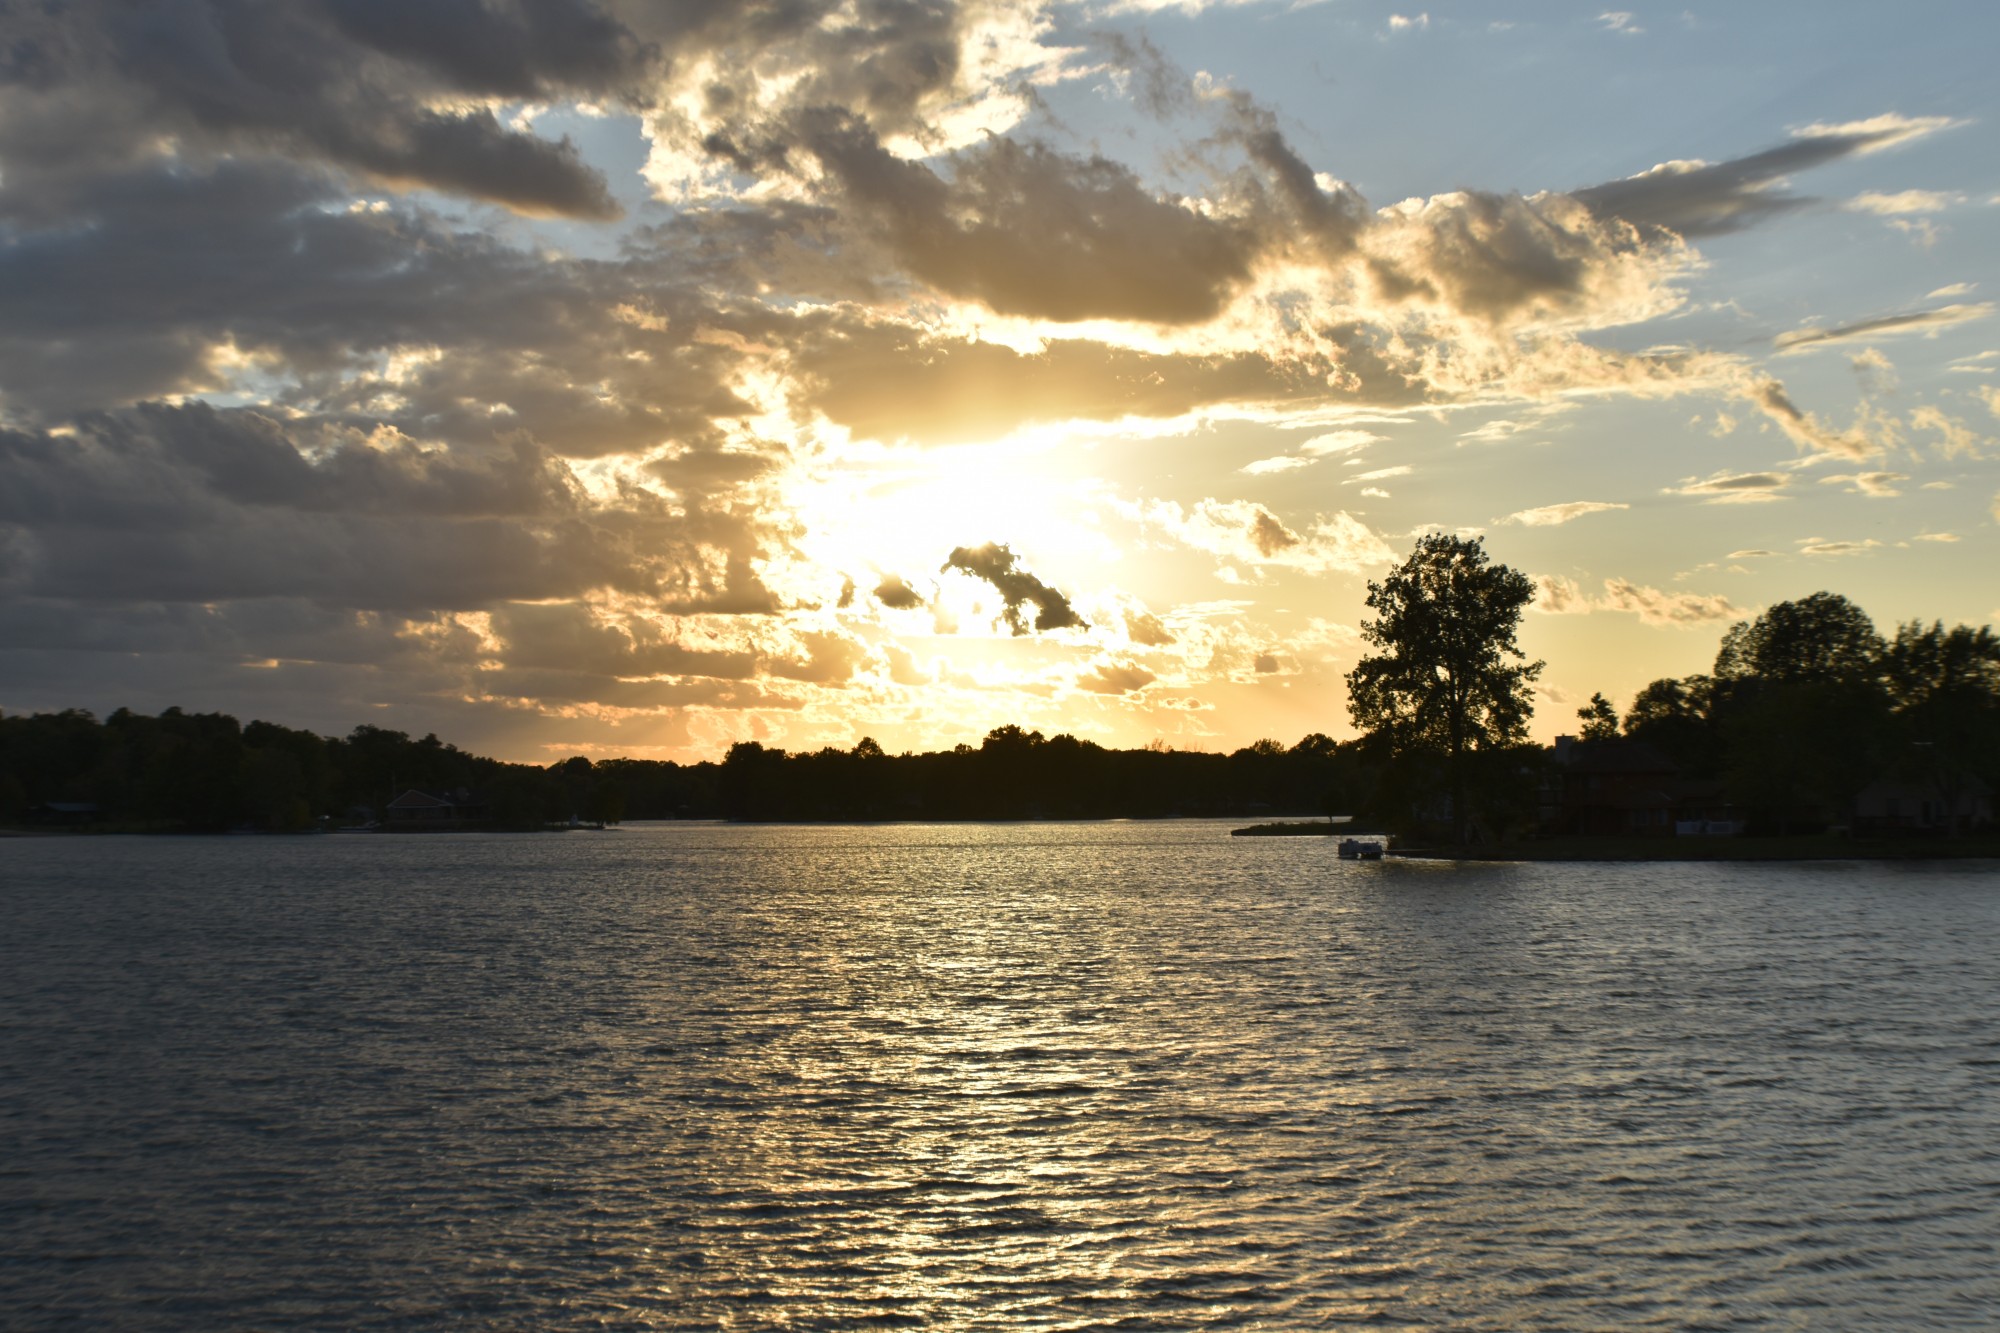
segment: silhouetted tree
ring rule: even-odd
[[[1682,678],[1663,678],[1644,686],[1635,696],[1623,719],[1624,735],[1650,743],[1689,774],[1712,777],[1720,762],[1720,750],[1710,711],[1714,686],[1710,676],[1698,674]]]
[[[1593,693],[1588,704],[1576,711],[1581,722],[1580,739],[1587,741],[1614,740],[1619,734],[1619,720],[1615,707],[1600,693]]]
[[[1726,632],[1718,653],[1713,674],[1722,681],[1753,680],[1776,684],[1825,683],[1856,685],[1874,681],[1884,644],[1871,619],[1861,608],[1838,594],[1822,591],[1797,601],[1777,603],[1751,621],[1736,623]]]
[[[1948,630],[1935,620],[1928,628],[1915,621],[1901,625],[1882,655],[1882,675],[1894,712],[1894,729],[1901,748],[1898,767],[1931,790],[1941,800],[1951,837],[1959,833],[1965,794],[1978,779],[2000,787],[2000,638],[1988,627],[1955,626]]]
[[[1838,594],[1819,592],[1797,601],[1776,603],[1754,619],[1731,626],[1718,650],[1711,710],[1727,752],[1726,775],[1737,798],[1783,832],[1802,822],[1810,826],[1846,808],[1856,792],[1883,769],[1889,708],[1880,680],[1884,643],[1865,611]]]
[[[1350,718],[1357,726],[1386,741],[1396,760],[1431,751],[1442,757],[1451,795],[1454,836],[1464,842],[1469,824],[1467,755],[1523,741],[1532,711],[1531,684],[1544,664],[1527,662],[1515,640],[1520,618],[1535,593],[1527,576],[1489,560],[1481,539],[1430,533],[1419,539],[1410,557],[1379,583],[1370,581],[1366,603],[1379,617],[1362,625],[1362,638],[1384,652],[1363,658],[1347,676]]]

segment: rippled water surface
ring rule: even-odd
[[[1222,824],[809,827],[636,826],[600,835],[0,841],[0,1312],[7,1327],[1040,1328],[1994,1327],[2000,1303],[2000,881],[1994,867],[1349,864],[1321,840],[1232,840]]]

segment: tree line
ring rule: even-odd
[[[365,725],[333,738],[268,722],[170,708],[153,717],[121,709],[100,721],[84,709],[0,718],[0,824],[32,823],[56,806],[91,805],[89,825],[134,829],[295,831],[384,819],[386,804],[406,789],[468,794],[494,828],[528,829],[569,820],[708,818],[777,821],[1075,818],[1320,814],[1349,803],[1362,782],[1358,750],[1315,734],[1290,747],[1266,739],[1229,754],[1167,749],[1112,750],[1074,737],[1000,726],[976,746],[891,756],[869,737],[852,747],[790,753],[754,742],[736,743],[721,763],[571,757],[540,768],[477,756],[438,739]]]
[[[525,829],[567,819],[616,820],[631,806],[660,818],[707,799],[700,772],[675,765],[575,757],[544,767],[507,763],[467,752],[430,734],[416,740],[404,732],[364,724],[339,738],[259,720],[244,724],[226,713],[187,713],[176,706],[151,717],[122,708],[101,721],[84,709],[0,718],[0,822],[32,822],[54,805],[92,805],[90,824],[130,828],[293,831],[381,818],[386,804],[407,789],[475,793],[496,826]]]
[[[1727,630],[1710,673],[1655,680],[1639,691],[1624,716],[1599,692],[1578,713],[1580,740],[1599,743],[1640,742],[1670,762],[1684,781],[1710,783],[1755,832],[1807,831],[1839,821],[1865,787],[1885,779],[1928,793],[1956,832],[1970,793],[2000,789],[2000,640],[1989,627],[1909,621],[1885,638],[1860,606],[1824,591],[1773,606]],[[1367,606],[1379,614],[1361,627],[1364,640],[1376,649],[1348,674],[1350,720],[1364,730],[1363,765],[1375,777],[1371,805],[1393,826],[1430,828],[1463,843],[1477,836],[1502,838],[1531,824],[1546,793],[1547,755],[1524,742],[1541,662],[1528,662],[1515,640],[1521,614],[1534,597],[1528,577],[1490,561],[1481,540],[1431,533],[1384,580],[1368,584]]]
[[[1535,830],[1549,794],[1549,755],[1526,740],[1541,663],[1527,661],[1515,637],[1533,582],[1489,558],[1480,540],[1433,533],[1369,592],[1362,636],[1372,649],[1348,675],[1350,718],[1362,734],[1342,743],[1315,732],[1289,747],[1269,738],[1226,754],[1153,746],[1125,751],[1006,725],[950,750],[890,756],[873,740],[801,753],[741,741],[718,764],[572,757],[539,768],[474,755],[438,739],[364,725],[341,737],[171,708],[154,717],[121,709],[101,721],[83,710],[0,718],[0,823],[30,822],[61,805],[86,806],[98,827],[299,830],[382,818],[386,804],[405,789],[471,794],[492,827],[531,828],[569,820],[704,818],[781,821],[997,819],[1351,814],[1376,827],[1453,839],[1503,839]],[[1623,714],[1599,693],[1577,714],[1584,742],[1645,743],[1691,779],[1714,783],[1756,831],[1788,832],[1825,823],[1871,781],[1889,778],[1922,785],[1954,812],[1967,791],[2000,789],[2000,641],[1989,628],[1906,622],[1885,638],[1857,605],[1822,591],[1730,627],[1710,673],[1652,681]]]
[[[1621,720],[1600,694],[1581,712],[1585,739],[1615,734],[1648,742],[1691,775],[1721,779],[1733,798],[1777,831],[1815,822],[1815,811],[1841,810],[1870,782],[1889,777],[1927,790],[1955,817],[1963,794],[1975,786],[2000,790],[2000,640],[1989,627],[1908,621],[1885,638],[1861,609],[1837,594],[1823,592],[1777,605],[1726,632],[1711,673],[1656,680],[1639,691]]]

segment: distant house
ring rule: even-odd
[[[464,788],[449,792],[408,789],[385,807],[387,829],[391,831],[448,831],[484,827],[489,819],[487,803]]]
[[[1674,809],[1674,833],[1678,836],[1735,836],[1744,832],[1746,825],[1742,810],[1729,798],[1726,784],[1719,780],[1682,780],[1677,783],[1677,797]]]
[[[1980,828],[1993,823],[1993,794],[1991,788],[1975,776],[1962,774],[1944,790],[1936,783],[1889,777],[1871,783],[1854,798],[1850,826],[1857,835],[1942,834],[1952,831],[1954,823],[1959,830]]]
[[[35,824],[53,826],[74,826],[95,823],[100,817],[100,806],[91,802],[62,802],[50,801],[29,807],[25,812],[27,819]]]
[[[1542,804],[1544,828],[1551,833],[1591,836],[1673,836],[1679,833],[1739,832],[1713,784],[1684,780],[1677,765],[1649,743],[1626,738],[1586,741],[1560,735],[1551,753]]]

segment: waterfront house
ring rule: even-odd
[[[1988,827],[1993,821],[1992,789],[1974,775],[1960,772],[1945,782],[1895,777],[1880,778],[1862,789],[1854,798],[1850,826],[1856,835],[1940,835]]]
[[[484,827],[489,819],[487,803],[463,787],[452,791],[426,791],[409,788],[385,807],[387,829],[393,831],[448,831]]]
[[[1558,736],[1545,777],[1542,821],[1547,832],[1591,836],[1672,836],[1676,831],[1676,812],[1683,786],[1677,765],[1648,743],[1627,738],[1585,741],[1569,736]]]

